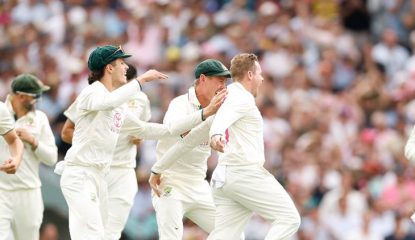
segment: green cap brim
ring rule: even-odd
[[[50,86],[43,85],[42,87],[41,85],[41,92],[44,92],[50,90]]]
[[[228,78],[231,78],[231,75],[229,71],[225,71],[221,73],[211,74],[213,75],[206,75],[209,76],[224,76]]]
[[[121,52],[119,52],[115,54],[111,57],[112,60],[110,61],[112,61],[119,58],[127,58],[133,56],[129,54],[126,54],[120,51]]]

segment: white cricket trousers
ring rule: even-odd
[[[259,166],[246,166],[242,167],[238,166],[226,166],[226,178],[225,183],[221,188],[212,188],[216,209],[215,228],[209,236],[208,240],[235,240],[239,239],[246,226],[247,222],[254,212],[272,223],[271,228],[266,236],[265,240],[274,240],[287,239],[297,231],[300,225],[300,216],[293,202],[288,194],[276,179],[265,169]]]
[[[40,187],[35,189],[17,190],[12,191],[0,190],[0,240],[8,240],[11,232],[14,236],[14,240],[39,240],[39,229],[42,222],[44,209]]]
[[[116,240],[120,239],[122,230],[123,230],[129,215],[129,213],[133,204],[135,196],[138,190],[137,177],[134,169],[132,168],[111,167],[109,174],[106,176],[108,188],[108,218],[105,227],[105,240]]]
[[[61,178],[61,188],[69,209],[69,227],[70,235],[72,240],[104,240],[104,225],[107,218],[107,185],[105,179],[105,174],[101,171],[93,167],[73,166],[67,164]]]
[[[187,217],[205,231],[209,233],[213,230],[215,218],[215,208],[212,197],[211,190],[207,181],[203,181],[200,185],[195,183],[191,184],[183,184],[181,187],[185,185],[189,185],[186,192],[182,191],[181,194],[187,196],[188,201],[181,200],[174,198],[170,195],[162,195],[160,198],[153,194],[153,206],[156,212],[159,236],[159,240],[179,240],[183,239],[183,216]],[[194,188],[198,190],[198,199],[204,199],[202,200],[196,200],[192,201],[190,196],[192,192],[191,188]],[[172,191],[177,191],[174,187]]]

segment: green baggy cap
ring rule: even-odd
[[[43,92],[47,91],[51,88],[50,87],[43,84],[36,76],[29,74],[21,74],[14,79],[11,85],[12,91],[14,93],[21,94],[21,93],[25,94],[32,95],[35,97],[40,97],[40,96]]]
[[[195,78],[197,79],[199,78],[201,74],[203,74],[207,76],[224,76],[228,78],[232,77],[229,71],[224,64],[217,60],[213,59],[207,59],[198,64],[195,69]]]
[[[105,46],[98,47],[89,55],[88,64],[88,68],[92,71],[97,71],[101,69],[106,66],[106,65],[119,58],[127,58],[132,56],[129,54],[125,54],[122,49],[121,46],[115,47],[117,46],[107,45]]]

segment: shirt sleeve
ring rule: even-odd
[[[38,112],[37,114],[39,118],[39,121],[41,125],[41,130],[38,139],[38,145],[34,152],[34,153],[39,160],[40,161],[45,164],[50,166],[55,164],[57,161],[58,156],[57,147],[55,143],[55,139],[53,134],[48,120],[45,114]]]
[[[172,166],[178,158],[184,154],[190,151],[201,143],[205,141],[209,138],[209,130],[213,121],[214,117],[211,116],[203,123],[192,129],[187,135],[174,145],[153,165],[152,170],[157,173],[161,173]]]
[[[415,127],[411,130],[410,136],[405,146],[404,152],[407,159],[412,162],[415,162]]]
[[[139,83],[137,81],[133,80],[111,92],[99,91],[95,91],[91,88],[87,93],[86,91],[83,95],[81,92],[81,97],[78,104],[78,109],[93,111],[111,110],[119,106],[130,99],[134,97],[137,92],[141,91]]]
[[[174,122],[165,123],[161,124],[157,123],[144,122],[137,117],[128,112],[123,128],[128,132],[133,135],[135,135],[142,139],[152,139],[157,140],[166,137],[174,136],[179,135],[190,130],[202,122],[201,113],[201,109],[193,114],[188,115],[181,118]]]
[[[3,135],[14,129],[14,122],[11,114],[4,103],[0,102],[0,135]]]
[[[75,123],[75,120],[77,116],[77,106],[76,108],[77,101],[74,101],[68,108],[68,109],[64,111],[64,115],[71,121],[74,123]]]
[[[151,117],[151,111],[150,102],[147,96],[143,93],[142,105],[142,109],[140,119],[147,122],[150,121]]]
[[[209,139],[214,135],[220,134],[221,135],[225,135],[225,131],[235,122],[244,116],[249,110],[249,101],[242,96],[238,96],[234,95],[228,97],[224,102],[217,112],[214,120],[210,129],[209,135]]]

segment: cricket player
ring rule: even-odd
[[[228,95],[226,100],[218,111],[213,121],[209,134],[212,148],[222,153],[219,157],[218,164],[213,173],[211,183],[216,209],[215,227],[207,239],[222,240],[229,240],[238,239],[243,231],[248,220],[254,212],[273,224],[265,239],[287,239],[298,230],[300,223],[300,216],[293,202],[288,194],[275,178],[263,166],[264,160],[263,120],[255,102],[255,98],[263,81],[262,72],[257,57],[253,54],[244,53],[236,56],[232,59],[230,68],[233,81],[228,87]]]
[[[39,165],[41,162],[48,165],[52,165],[56,163],[58,155],[54,137],[47,117],[42,111],[35,110],[34,106],[37,100],[49,87],[42,84],[38,78],[29,74],[23,74],[16,77],[12,83],[12,93],[7,96],[6,103],[7,110],[10,114],[15,116],[15,125],[17,134],[24,144],[24,149],[22,161],[16,173],[12,175],[0,172],[0,239],[8,239],[11,232],[15,240],[24,240],[39,239],[39,229],[42,222],[44,205],[41,194],[41,182],[39,178]],[[1,150],[0,159],[8,158],[9,152]],[[2,139],[0,143],[0,148],[6,150],[8,145]]]
[[[126,84],[126,71],[128,67],[123,59],[130,56],[114,46],[103,46],[94,50],[89,57],[88,66],[92,72],[90,76],[90,86],[83,90],[76,100],[76,114],[72,145],[65,158],[66,166],[61,179],[61,187],[69,208],[70,234],[73,239],[106,239],[104,228],[107,218],[107,191],[106,176],[109,171],[114,151],[122,125],[125,131],[145,139],[156,139],[187,131],[201,122],[207,117],[215,113],[212,107],[201,110],[191,116],[184,118],[175,124],[165,125],[143,122],[124,109],[123,104],[132,99],[140,89],[140,84],[156,79],[168,77],[156,70],[150,70],[132,81]],[[221,104],[222,100],[216,102]]]
[[[199,142],[197,146],[189,151],[174,158],[175,164],[171,164],[165,168],[153,166],[149,182],[153,189],[153,203],[156,213],[159,235],[159,240],[170,239],[182,239],[183,235],[183,218],[184,216],[190,219],[208,233],[212,231],[214,226],[215,208],[209,183],[206,180],[207,160],[211,153],[207,137],[205,142]],[[195,69],[195,82],[194,87],[191,87],[186,94],[179,96],[172,100],[164,117],[164,123],[173,123],[179,118],[193,113],[202,107],[205,107],[214,96],[217,93],[225,88],[227,79],[230,77],[230,72],[219,60],[209,59],[198,64]],[[166,152],[170,148],[186,134],[182,134],[159,140],[157,147],[157,164],[164,165],[159,161]],[[200,125],[206,125],[205,122]]]
[[[14,174],[19,166],[22,159],[23,152],[24,146],[22,142],[18,136],[14,128],[14,121],[12,116],[4,103],[0,101],[0,133],[3,137],[1,145],[7,147],[1,149],[1,153],[5,153],[9,152],[10,155],[3,159],[0,159],[1,163],[0,164],[0,170],[8,174]]]

